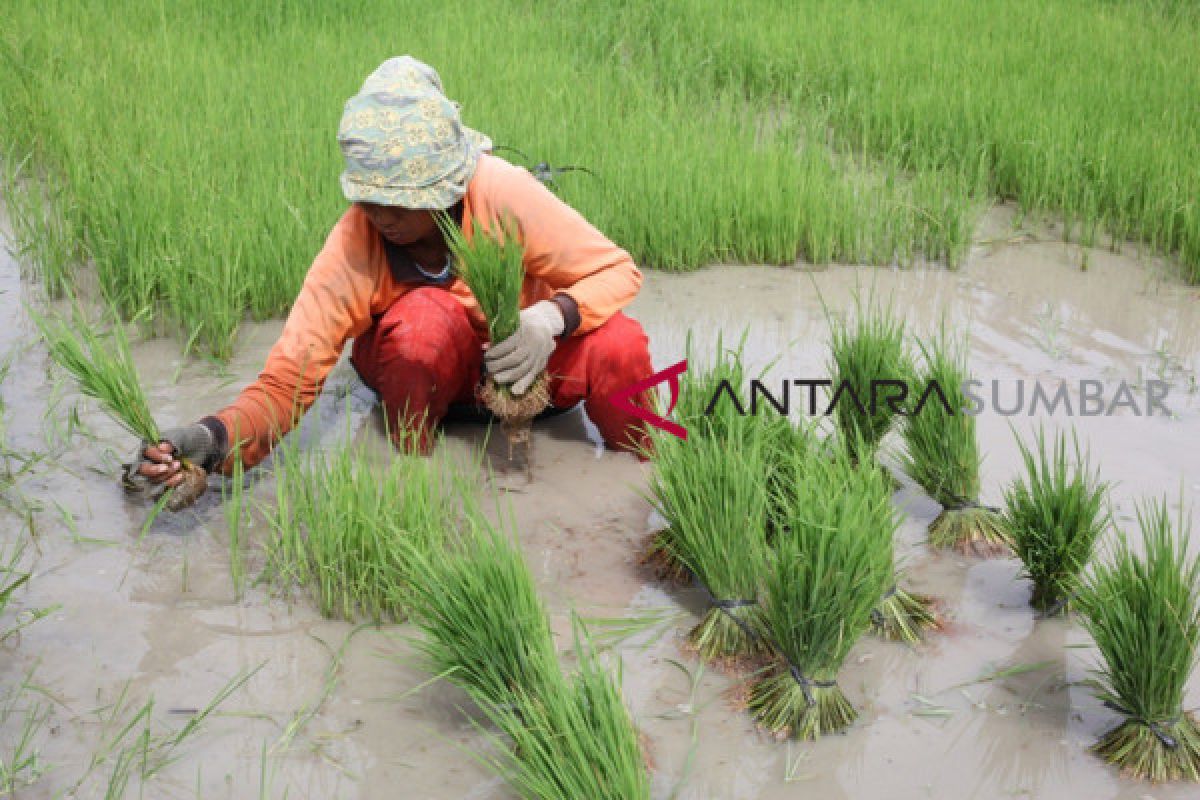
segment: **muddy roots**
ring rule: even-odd
[[[957,509],[949,508],[943,510],[929,527],[929,541],[931,546],[938,548],[952,548],[965,555],[988,558],[1011,555],[1011,541],[1001,515],[996,511],[989,508],[971,506]]]
[[[756,603],[725,608],[711,606],[699,623],[688,635],[687,645],[705,661],[723,669],[732,670],[753,665],[771,653],[766,637],[765,624],[760,607]]]
[[[1121,769],[1122,773],[1128,776],[1157,783],[1182,780],[1200,781],[1200,730],[1193,715],[1183,713],[1177,721],[1159,723],[1151,726],[1142,721],[1128,719],[1107,733],[1090,749],[1100,757]]]
[[[478,398],[501,422],[501,428],[508,442],[510,460],[518,446],[524,447],[528,453],[532,420],[542,411],[548,407],[551,401],[547,378],[543,372],[523,395],[513,395],[508,387],[496,384],[492,377],[488,376],[478,390]]]
[[[823,735],[839,732],[850,726],[857,717],[857,712],[836,684],[831,681],[801,683],[787,667],[781,667],[752,686],[747,705],[757,721],[772,735],[780,739],[789,737],[814,741]]]
[[[638,560],[638,564],[648,569],[658,581],[680,588],[690,585],[692,581],[692,575],[690,571],[676,555],[670,545],[671,529],[666,529],[650,535]]]
[[[192,463],[185,461],[181,465],[182,482],[176,487],[169,489],[165,506],[168,511],[177,512],[194,504],[199,497],[204,494],[207,488],[207,474],[204,469]]]
[[[888,593],[871,614],[872,632],[881,637],[894,641],[900,641],[914,644],[922,640],[926,632],[941,629],[942,621],[937,611],[937,601],[928,595],[908,592],[902,588],[897,587]]]

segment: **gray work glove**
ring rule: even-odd
[[[209,428],[199,422],[182,427],[172,428],[162,432],[160,440],[170,445],[170,459],[152,460],[146,456],[147,448],[161,443],[141,442],[130,463],[126,464],[122,483],[128,490],[141,491],[155,484],[163,484],[179,472],[179,462],[186,460],[199,467],[208,470],[220,463],[224,456],[220,451],[217,438]],[[160,470],[164,465],[168,469]]]
[[[519,328],[514,334],[501,342],[493,344],[487,351],[484,359],[488,372],[498,384],[508,386],[514,395],[523,395],[543,371],[556,346],[555,337],[562,334],[565,329],[565,321],[562,312],[557,304],[548,300],[543,300],[521,311]]]

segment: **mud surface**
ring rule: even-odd
[[[29,706],[42,705],[48,717],[34,736],[46,772],[18,797],[56,797],[80,783],[75,797],[103,797],[116,754],[88,773],[88,763],[116,731],[104,721],[127,686],[125,720],[151,696],[155,731],[174,732],[240,670],[260,668],[145,789],[145,797],[256,798],[508,798],[508,789],[467,754],[487,741],[462,697],[444,685],[426,687],[403,626],[361,629],[320,618],[307,597],[274,598],[261,585],[234,599],[219,482],[189,512],[163,516],[142,535],[147,506],[117,489],[115,464],[128,455],[129,439],[85,401],[71,424],[76,397],[50,370],[21,306],[33,293],[8,254],[0,256],[0,356],[16,353],[4,387],[8,449],[49,454],[47,460],[3,489],[0,528],[5,541],[30,540],[26,561],[35,573],[6,616],[58,605],[58,609],[1,646],[0,685],[10,695],[27,674],[45,693],[24,692],[0,722],[0,757],[8,758]],[[689,592],[663,592],[636,568],[636,550],[653,522],[642,492],[647,470],[630,457],[600,451],[581,414],[574,412],[534,426],[534,481],[498,476],[520,522],[525,554],[553,611],[562,651],[569,650],[569,612],[608,617],[659,608],[679,613],[668,625],[620,644],[626,697],[653,747],[655,798],[763,800],[801,796],[829,798],[1194,798],[1194,786],[1153,787],[1123,779],[1085,751],[1116,719],[1082,686],[1095,655],[1075,622],[1037,620],[1027,606],[1029,590],[1013,560],[980,562],[928,551],[922,538],[938,507],[911,487],[896,495],[906,514],[901,552],[910,588],[942,597],[952,624],[916,649],[864,637],[851,654],[840,681],[863,716],[850,732],[811,744],[780,744],[758,734],[747,715],[727,707],[728,678],[704,671],[677,648],[699,602]],[[745,331],[749,360],[790,378],[824,378],[824,302],[836,314],[850,307],[855,286],[887,294],[917,330],[929,331],[943,315],[972,332],[972,365],[978,376],[1010,393],[1014,379],[1105,380],[1109,398],[1118,382],[1170,381],[1169,416],[1136,416],[1127,408],[1111,416],[983,415],[979,423],[985,461],[984,500],[996,502],[1018,466],[1010,425],[1022,434],[1039,422],[1074,424],[1112,482],[1118,521],[1128,526],[1135,498],[1154,494],[1200,502],[1199,293],[1177,283],[1162,264],[1129,251],[1083,253],[1046,230],[1024,230],[1007,210],[989,213],[964,270],[714,268],[683,276],[650,272],[631,313],[645,324],[659,369],[682,359],[689,327],[702,354],[723,328],[728,343]],[[138,345],[137,356],[161,423],[168,426],[211,412],[256,373],[281,324],[247,326],[236,359],[225,368],[178,358],[178,342],[158,340]],[[343,363],[299,434],[307,447],[332,446],[348,435],[386,447],[372,399]],[[444,451],[463,454],[480,445],[481,427],[449,427]],[[255,575],[263,526],[250,524],[248,563]],[[268,464],[251,496],[268,504],[272,490]],[[1023,665],[1040,665],[1015,677],[979,682],[991,673]],[[1192,678],[1187,705],[1200,705],[1200,678]]]

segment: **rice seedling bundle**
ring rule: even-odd
[[[433,674],[445,676],[486,707],[512,705],[519,691],[537,699],[556,694],[562,680],[547,614],[517,543],[501,528],[493,526],[476,513],[466,519],[462,540],[449,547],[414,554],[413,561],[419,565],[420,579],[412,583],[405,592],[413,611],[413,619],[424,635],[417,645]]]
[[[501,342],[517,332],[520,322],[520,294],[524,279],[523,250],[515,221],[504,219],[495,231],[476,219],[472,221],[473,236],[469,241],[462,229],[443,217],[440,223],[448,245],[456,261],[458,273],[477,300],[488,324],[490,341],[494,344]],[[498,417],[511,449],[520,444],[528,448],[532,419],[550,404],[549,385],[543,372],[523,394],[514,396],[509,387],[500,385],[488,374],[479,390],[479,398],[489,410]]]
[[[700,623],[690,632],[688,640],[704,660],[729,663],[742,657],[750,657],[763,652],[761,610],[757,603],[759,579],[765,553],[765,530],[767,521],[766,442],[764,426],[750,425],[741,437],[728,439],[706,436],[690,437],[686,442],[666,435],[656,438],[654,468],[648,499],[670,523],[670,536],[665,540],[672,556],[690,572],[710,597],[710,605]]]
[[[813,739],[848,727],[858,715],[837,684],[838,671],[852,646],[871,624],[870,615],[893,576],[893,536],[899,521],[887,492],[866,492],[849,487],[862,480],[861,471],[845,453],[839,453],[828,459],[814,459],[808,466],[808,477],[792,494],[786,534],[776,537],[766,574],[764,619],[779,660],[750,686],[748,707],[763,727],[776,736]]]
[[[1137,514],[1145,555],[1138,555],[1124,534],[1117,539],[1111,559],[1096,566],[1077,596],[1077,606],[1103,660],[1096,672],[1097,697],[1126,719],[1105,734],[1091,750],[1127,775],[1152,781],[1200,780],[1200,734],[1195,717],[1183,709],[1185,686],[1194,668],[1200,636],[1200,560],[1186,552],[1190,532],[1182,505],[1173,525],[1165,499],[1139,504]]]
[[[929,542],[936,547],[953,547],[966,554],[995,555],[1009,552],[1010,540],[999,509],[982,505],[979,501],[981,461],[974,417],[963,412],[968,404],[961,387],[971,378],[966,359],[966,342],[944,330],[935,340],[920,343],[922,362],[911,384],[917,393],[904,426],[905,453],[903,459],[904,469],[943,509],[929,527]],[[935,384],[941,395],[928,391]]]
[[[1072,433],[1072,449],[1068,450],[1067,437],[1060,433],[1048,444],[1044,431],[1039,431],[1033,448],[1018,440],[1026,474],[1016,479],[1005,495],[1005,524],[1011,536],[1013,552],[1023,562],[1025,575],[1034,583],[1030,605],[1049,616],[1067,610],[1082,572],[1093,556],[1097,541],[1107,526],[1108,516],[1104,508],[1108,486],[1089,465],[1077,439]]]
[[[688,430],[689,440],[703,437],[718,439],[737,436],[744,426],[759,424],[758,420],[739,414],[736,406],[719,388],[724,384],[735,393],[743,392],[745,375],[743,357],[745,332],[736,349],[725,348],[723,334],[719,333],[716,344],[717,358],[708,367],[692,367],[695,362],[692,337],[690,330],[685,351],[690,368],[680,377],[680,392],[673,416]],[[670,541],[673,531],[668,517],[668,527],[651,535],[639,561],[651,570],[658,579],[677,586],[689,585],[692,577],[686,566],[677,559]],[[657,449],[653,449],[647,454],[653,459]]]
[[[276,508],[269,520],[275,534],[267,546],[267,575],[280,587],[297,585],[310,588],[323,615],[348,619],[401,620],[407,616],[407,589],[415,579],[416,555],[443,549],[447,534],[463,514],[455,497],[463,488],[434,461],[413,456],[394,456],[384,464],[375,463],[361,448],[348,446],[329,454],[317,452],[293,458],[278,471]]]
[[[508,704],[484,703],[484,708],[492,722],[510,738],[512,747],[484,761],[501,776],[526,800],[560,800],[564,798],[588,798],[592,800],[649,800],[650,792],[649,778],[638,732],[622,699],[617,680],[600,664],[591,643],[577,629],[576,650],[580,655],[577,670],[570,678],[561,678],[552,690],[537,694],[519,687]]]
[[[879,309],[857,298],[854,319],[837,318],[827,313],[831,330],[830,376],[834,420],[841,439],[856,463],[874,459],[880,443],[893,426],[901,408],[898,386],[885,386],[880,382],[902,380],[910,374],[909,361],[905,345],[905,325],[887,309]]]
[[[146,394],[140,382],[123,327],[119,324],[113,324],[107,336],[101,334],[76,310],[70,323],[58,316],[44,316],[30,309],[29,314],[38,327],[48,347],[51,358],[74,378],[83,394],[98,401],[106,412],[132,435],[147,443],[158,443],[161,439],[160,432],[151,412]],[[208,488],[205,470],[185,459],[181,459],[182,484],[165,491],[165,507],[176,512],[190,505]],[[127,481],[125,486],[132,491],[142,488]]]

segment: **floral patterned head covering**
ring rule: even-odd
[[[463,198],[480,156],[491,149],[491,139],[462,125],[457,105],[445,97],[437,71],[410,56],[388,59],[367,78],[358,94],[346,102],[337,137],[347,167],[339,179],[345,196],[351,202],[364,202],[415,209],[442,210],[452,206]]]

